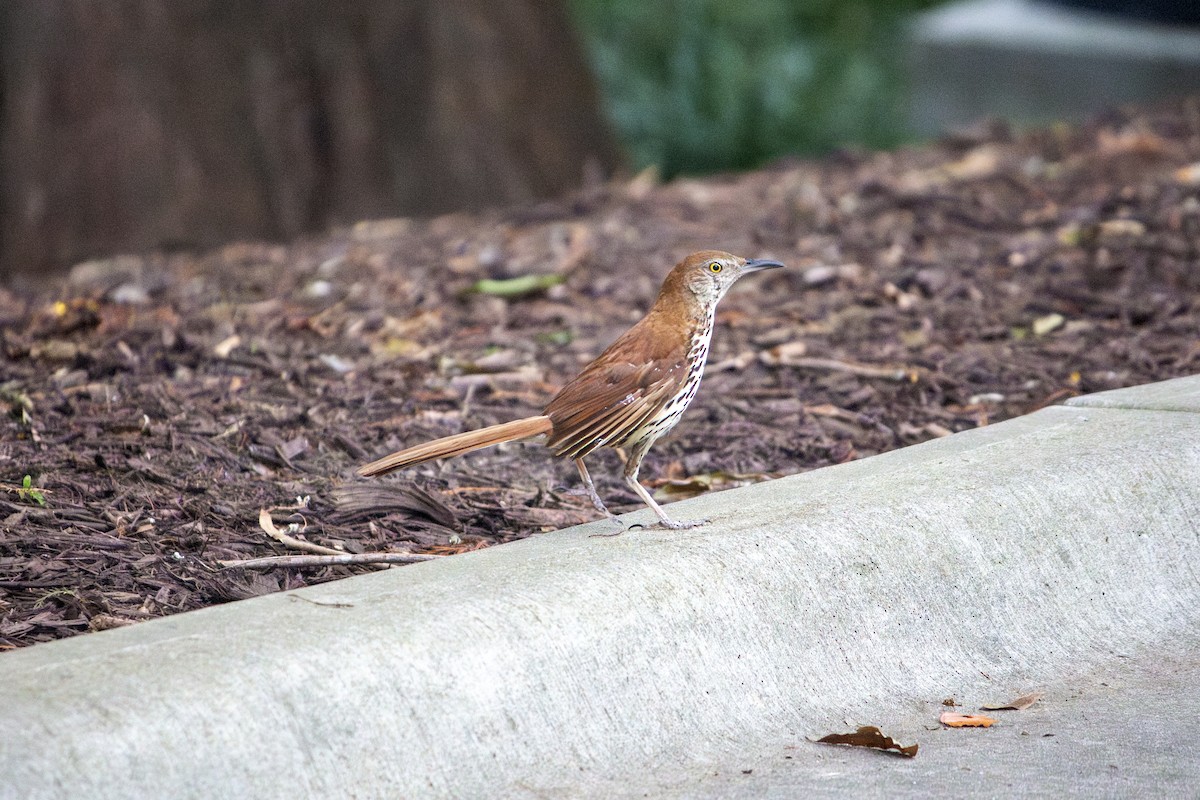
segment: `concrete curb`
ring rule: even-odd
[[[935,748],[909,763],[808,744],[805,738],[877,723],[899,739],[931,739],[942,697],[985,703],[1042,687],[1049,702],[1109,673],[1137,682],[1149,668],[1196,669],[1200,624],[1200,376],[1083,398],[1015,420],[856,462],[678,504],[674,513],[713,518],[713,524],[690,532],[637,531],[616,538],[588,538],[606,525],[585,526],[475,553],[267,597],[0,655],[0,795],[13,798],[418,797],[754,796],[859,790],[871,780],[905,778],[888,792],[928,790],[941,762]],[[1172,775],[1195,782],[1200,769],[1185,752]],[[770,762],[767,780],[740,771]],[[1014,743],[1014,768],[1029,755]]]

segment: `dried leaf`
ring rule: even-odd
[[[539,292],[559,284],[565,280],[564,275],[554,274],[543,274],[541,275],[527,275],[509,279],[485,279],[477,282],[472,286],[472,291],[484,294],[507,298],[519,297]]]
[[[909,758],[915,757],[918,751],[919,744],[903,746],[891,738],[884,735],[878,727],[872,726],[861,726],[856,732],[848,734],[829,734],[816,741],[820,743],[855,746],[875,749]]]
[[[524,366],[515,370],[500,372],[491,372],[463,375],[456,375],[449,380],[449,385],[457,391],[463,391],[472,387],[479,387],[503,385],[528,385],[542,380],[543,374],[540,370],[532,366]]]
[[[461,527],[453,511],[435,496],[411,483],[400,484],[379,482],[375,483],[348,483],[335,488],[333,494],[337,510],[336,518],[340,521],[356,522],[392,513],[400,513],[424,517],[434,523],[447,528],[456,529]]]
[[[1098,235],[1103,238],[1114,238],[1127,237],[1136,238],[1146,235],[1146,227],[1144,223],[1131,219],[1111,219],[1099,223],[1097,230]]]
[[[435,349],[413,339],[389,336],[382,341],[377,341],[371,344],[371,352],[377,356],[415,361],[425,360],[434,354]]]
[[[34,344],[29,351],[32,358],[53,361],[73,361],[79,356],[79,346],[71,341],[59,339],[48,339],[42,342]]]
[[[356,223],[353,227],[351,233],[354,240],[360,242],[369,242],[384,239],[390,239],[404,236],[413,226],[412,220],[408,218],[393,218],[389,219],[369,220]]]
[[[1033,692],[1021,696],[1007,703],[995,705],[990,704],[980,705],[981,710],[993,711],[1000,710],[1023,710],[1029,707],[1042,697],[1044,693],[1040,692]]]
[[[966,714],[961,714],[953,712],[943,712],[939,717],[939,721],[945,726],[954,728],[971,727],[989,727],[997,721],[993,718],[982,715]]]
[[[259,526],[268,536],[286,546],[324,555],[346,555],[341,551],[296,538],[278,528],[271,519],[271,508],[260,508],[259,517]]]
[[[592,255],[594,247],[594,238],[588,226],[578,223],[568,226],[562,239],[555,237],[552,242],[558,261],[555,268],[558,273],[565,274],[573,270]]]
[[[424,554],[445,556],[454,555],[486,548],[490,545],[486,540],[480,539],[474,539],[469,541],[461,540],[457,543],[443,544],[437,544],[429,546],[424,549]]]
[[[696,496],[714,490],[721,490],[772,479],[771,475],[764,473],[733,473],[721,471],[692,475],[686,478],[668,480],[656,489],[654,496],[661,501],[672,501]]]
[[[270,509],[266,508],[260,508],[259,517],[259,525],[262,530],[274,539],[279,540],[282,534],[274,524],[270,514]]]
[[[1179,168],[1174,174],[1175,180],[1181,183],[1192,185],[1200,185],[1200,162],[1198,162]]]
[[[948,175],[959,180],[972,180],[990,177],[998,172],[1001,162],[1001,152],[998,146],[993,144],[985,144],[971,150],[961,160],[951,163],[945,164],[943,168]]]
[[[319,360],[328,367],[339,374],[345,374],[354,370],[355,364],[335,354],[330,354],[324,353],[319,355]]]
[[[1057,313],[1053,313],[1034,320],[1031,327],[1032,332],[1036,336],[1043,336],[1061,327],[1065,322],[1063,315]]]
[[[213,353],[218,357],[222,359],[228,358],[233,350],[241,345],[242,341],[240,335],[234,334],[221,341],[213,347]]]
[[[527,357],[520,351],[513,349],[499,349],[482,356],[471,362],[462,364],[462,367],[468,371],[475,372],[492,373],[505,371],[520,367]]]
[[[308,450],[310,445],[306,437],[302,436],[298,436],[288,441],[276,446],[276,451],[284,461],[290,461]]]
[[[1136,155],[1151,156],[1162,155],[1170,151],[1170,146],[1164,138],[1150,131],[1132,128],[1119,131],[1102,130],[1098,132],[1096,140],[1100,154],[1107,156]]]
[[[807,286],[816,287],[821,286],[834,281],[838,278],[838,269],[836,266],[827,264],[818,264],[805,270],[802,275],[802,280]]]
[[[654,164],[640,171],[627,185],[626,190],[630,198],[635,201],[644,199],[652,190],[660,184],[662,179],[659,168]]]
[[[705,369],[705,374],[733,371],[739,371],[743,370],[754,363],[757,357],[755,351],[743,351],[742,353],[730,358],[708,364]]]
[[[784,366],[792,364],[798,359],[804,357],[807,352],[807,343],[803,339],[780,344],[761,353],[760,358],[763,363],[774,366]]]

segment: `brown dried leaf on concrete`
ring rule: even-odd
[[[1029,707],[1042,697],[1044,693],[1040,692],[1033,692],[1021,696],[1007,703],[1001,704],[986,704],[980,706],[981,710],[991,711],[1004,710],[1023,710]]]
[[[989,727],[997,721],[993,718],[982,715],[966,714],[960,714],[953,712],[943,712],[939,717],[939,721],[945,726],[954,728],[973,727]]]
[[[884,734],[877,726],[860,726],[855,733],[843,734],[829,734],[817,740],[818,743],[844,745],[876,749],[909,758],[915,757],[918,751],[919,744],[903,746]]]

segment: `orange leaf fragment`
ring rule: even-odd
[[[1178,182],[1193,185],[1200,185],[1200,161],[1178,169],[1173,175]]]
[[[968,714],[961,714],[953,712],[943,712],[939,717],[939,721],[944,725],[948,727],[958,728],[967,727],[989,727],[997,721],[993,718],[982,715]]]
[[[917,753],[919,745],[915,744],[903,746],[891,738],[884,735],[878,727],[872,726],[860,726],[856,732],[847,734],[829,734],[817,740],[818,743],[845,745],[872,748],[910,758],[914,757]]]
[[[1029,707],[1042,697],[1044,693],[1040,692],[1033,692],[1019,697],[1005,704],[989,704],[980,706],[981,710],[993,711],[998,710],[1023,710]]]

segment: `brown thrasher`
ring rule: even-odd
[[[613,343],[550,400],[541,415],[453,435],[393,453],[358,469],[360,476],[376,476],[431,460],[456,456],[493,445],[543,435],[555,455],[573,459],[595,509],[614,519],[597,493],[583,459],[594,450],[603,446],[628,450],[623,479],[657,515],[663,528],[688,528],[705,522],[678,522],[670,518],[637,479],[641,462],[652,445],[675,426],[698,390],[706,361],[718,302],[734,282],[750,272],[785,266],[774,260],[748,260],[720,251],[701,251],[688,256],[669,273],[653,306],[643,318]]]

